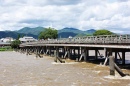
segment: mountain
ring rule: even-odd
[[[71,28],[65,27],[67,28],[64,28],[60,30],[58,30],[58,33],[67,32],[72,32],[77,34],[80,33],[84,33],[80,30],[75,28]]]
[[[37,27],[33,28],[27,27],[25,27],[15,32],[19,33],[30,34],[37,35],[46,28],[42,27]]]
[[[87,32],[89,34],[93,34],[96,30],[95,29],[91,29],[84,32]]]
[[[32,34],[28,34],[18,33],[14,31],[0,31],[0,38],[13,37],[11,38],[17,39],[18,35],[23,36],[28,35],[26,36],[31,36],[35,38],[37,38],[37,36]]]
[[[58,34],[58,38],[68,38],[70,36],[74,37],[78,34],[71,32],[62,32]]]
[[[44,27],[37,27],[33,28],[27,27],[25,27],[17,31],[0,31],[0,38],[10,37],[17,38],[18,34],[20,34],[22,36],[31,36],[35,38],[38,38],[38,34],[42,31],[46,30],[45,29]],[[80,30],[76,28],[69,28],[68,27],[58,30],[58,37],[61,38],[68,38],[69,36],[76,37],[74,36],[79,37],[88,35],[92,35],[96,30],[92,29],[84,31]]]
[[[70,28],[66,27],[67,28],[64,28],[60,30],[58,30],[58,37],[66,38],[70,36],[75,37],[75,36],[78,37],[89,35],[91,35],[97,30],[92,29],[84,31],[74,28]]]

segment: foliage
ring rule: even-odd
[[[56,30],[53,28],[52,28],[48,27],[50,28],[45,28],[45,30],[41,32],[40,33],[38,37],[40,39],[46,39],[51,38],[49,39],[53,38],[54,39],[58,37],[58,33],[57,30]]]
[[[85,36],[94,36],[92,34],[88,34]]]
[[[16,40],[19,40],[20,36],[20,35],[19,33]]]
[[[12,48],[19,48],[19,44],[21,43],[20,40],[16,40],[12,42],[11,45]]]
[[[5,47],[0,47],[0,51],[11,51],[12,50],[11,46],[3,46]]]
[[[93,34],[94,36],[101,35],[112,35],[113,33],[112,32],[108,30],[102,29],[103,30],[98,30],[94,33]]]

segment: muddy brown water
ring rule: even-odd
[[[27,56],[26,54],[22,54],[18,52],[13,52],[9,51],[11,52],[0,52],[0,86],[130,86],[130,77],[128,76],[124,77],[120,77],[118,73],[116,73],[116,76],[110,76],[109,73],[109,68],[108,66],[104,66],[97,64],[82,62],[77,62],[69,60],[68,59],[66,63],[55,63],[53,57],[45,56],[42,58],[36,58],[35,55],[31,55]],[[123,69],[122,68],[123,72],[128,73],[130,74],[130,70],[128,69]]]

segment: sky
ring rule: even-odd
[[[106,29],[116,33],[121,33],[130,34],[130,0],[0,0],[0,31],[8,30],[15,31],[13,30],[18,30],[24,27],[36,27],[40,26],[45,27],[52,27],[58,30],[63,28],[66,27],[71,27],[79,29],[85,31],[85,30],[94,29],[98,30],[101,29]]]

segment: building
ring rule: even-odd
[[[9,43],[15,40],[11,37],[8,37],[0,39],[0,41],[5,43]]]
[[[37,41],[35,38],[27,36],[22,37],[24,38],[20,38],[18,39],[22,42],[20,43],[31,42]]]
[[[10,46],[12,44],[4,42],[0,42],[0,47],[6,46]]]

